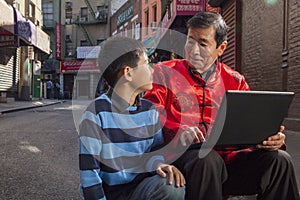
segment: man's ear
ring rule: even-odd
[[[132,68],[128,66],[125,66],[122,71],[123,75],[125,80],[130,81],[132,81]]]
[[[219,47],[218,48],[218,57],[222,55],[225,50],[227,46],[227,41],[223,41]]]

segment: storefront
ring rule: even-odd
[[[100,75],[99,68],[95,59],[88,59],[84,60],[69,60],[61,61],[61,85],[63,85],[63,93],[65,98],[68,99],[72,98],[75,99],[91,99],[95,97],[96,90]]]
[[[1,78],[0,83],[0,92],[5,94],[6,96],[26,100],[30,100],[33,98],[41,98],[41,87],[40,78],[41,64],[40,59],[41,55],[50,53],[50,43],[49,36],[32,22],[24,17],[20,12],[2,0],[0,0],[0,9],[1,13],[0,20],[0,75]]]
[[[19,73],[19,68],[18,68],[20,52],[17,48],[16,40],[14,34],[15,34],[14,19],[14,15],[13,8],[9,5],[3,0],[0,0],[0,46],[0,93],[1,101],[6,102],[6,96],[13,96],[17,94],[17,88]]]

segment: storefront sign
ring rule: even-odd
[[[204,11],[206,6],[206,1],[204,0],[177,0],[176,3],[176,8],[177,16],[190,16],[194,15],[199,12],[202,11]]]
[[[61,72],[64,73],[78,72],[79,70],[82,71],[99,71],[99,67],[97,65],[97,61],[95,60],[68,60],[64,61],[61,61]]]
[[[79,46],[81,47],[77,47],[77,59],[94,59],[98,58],[100,51],[101,47],[99,46]]]
[[[117,27],[120,27],[122,25],[132,17],[133,17],[133,12],[134,8],[132,4],[131,6],[130,6],[122,12],[117,17]]]
[[[15,36],[10,32],[9,32],[6,30],[0,27],[0,47],[13,47],[17,45],[17,41]]]
[[[60,24],[56,24],[56,59],[61,59],[61,52],[62,48],[61,45],[61,26]]]

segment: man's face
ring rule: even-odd
[[[214,37],[215,37],[215,29],[211,26],[207,28],[189,28],[188,32],[187,39],[185,46],[185,57],[191,66],[201,73],[205,72],[210,68],[217,58],[219,56],[221,56],[226,47],[227,43],[228,42],[223,42],[217,49],[217,44]]]

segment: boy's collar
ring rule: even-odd
[[[112,108],[114,112],[124,112],[126,110],[132,110],[133,107],[136,107],[135,111],[141,104],[141,101],[139,95],[136,97],[134,105],[131,106],[131,105],[120,96],[112,89],[114,88],[110,88],[107,93],[107,95],[111,100],[112,104]]]

